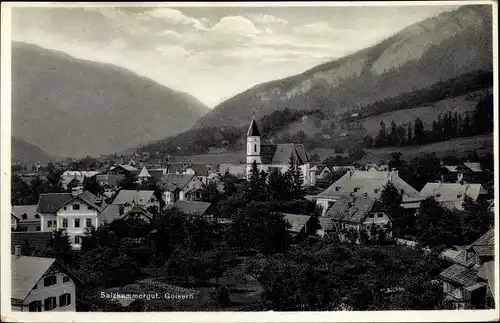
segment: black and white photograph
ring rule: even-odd
[[[2,322],[146,321],[157,312],[156,320],[193,315],[194,320],[221,322],[223,314],[235,315],[231,321],[280,321],[278,314],[300,313],[304,321],[353,320],[362,321],[499,320],[498,289],[498,120],[497,3],[493,1],[387,2],[178,3],[2,3],[2,162],[1,174]]]

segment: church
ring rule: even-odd
[[[277,168],[281,173],[285,173],[289,168],[289,162],[292,155],[302,171],[304,186],[315,186],[315,170],[311,169],[310,161],[302,144],[287,143],[283,144],[261,144],[261,135],[255,120],[253,118],[247,133],[246,175],[248,179],[251,172],[252,165],[255,161],[259,169],[269,172]]]

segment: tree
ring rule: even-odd
[[[315,162],[319,162],[321,160],[319,155],[320,154],[316,153],[312,155],[311,154],[310,161]]]
[[[218,189],[216,183],[208,183],[203,187],[202,194],[202,200],[206,202],[214,203],[219,201],[221,197],[221,194]]]
[[[411,144],[413,140],[413,135],[412,137],[413,133],[412,126],[411,122],[408,123],[407,141],[408,144]]]
[[[38,203],[38,196],[32,190],[29,184],[24,181],[21,176],[17,175],[17,174],[12,176],[11,183],[11,205],[32,205]]]
[[[224,195],[227,197],[231,196],[237,192],[237,188],[235,182],[236,184],[237,178],[230,174],[226,174],[221,178],[224,187],[223,190]]]
[[[493,122],[494,118],[493,111],[493,96],[490,94],[480,101],[478,103],[476,106],[473,117],[473,134],[480,134],[493,131]]]
[[[489,203],[486,201],[474,201],[469,195],[465,195],[463,202],[462,228],[464,237],[465,244],[471,244],[494,226],[494,213],[490,207]]]
[[[290,189],[287,184],[285,176],[277,169],[272,169],[270,172],[267,187],[267,195],[270,201],[278,201],[287,200],[290,195]]]
[[[247,179],[245,191],[245,198],[249,200],[258,201],[263,201],[265,198],[265,188],[263,185],[262,177],[257,165],[256,161],[253,161],[251,169],[249,178]]]
[[[122,189],[130,190],[134,190],[138,187],[137,180],[137,176],[131,173],[126,173],[124,179],[120,181],[121,182],[117,185]]]
[[[81,184],[79,180],[75,178],[71,180],[69,184],[68,182],[67,189],[67,191],[70,192],[72,192],[73,188],[79,187]]]
[[[104,190],[98,182],[96,176],[91,176],[93,177],[86,177],[83,182],[83,189],[90,192],[95,195],[99,195],[104,193]]]
[[[54,232],[48,246],[42,250],[38,256],[43,257],[48,257],[55,258],[63,263],[67,265],[71,263],[75,256],[70,243],[68,235],[64,229],[60,229]]]
[[[54,193],[57,193],[62,192],[61,178],[62,172],[55,167],[54,163],[50,162],[47,167],[47,173],[46,178],[50,185],[50,191]]]
[[[414,136],[415,142],[419,145],[424,143],[424,125],[421,119],[419,118],[418,117],[415,121],[414,128]]]

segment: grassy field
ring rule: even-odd
[[[235,164],[240,164],[241,162],[245,162],[246,156],[246,151],[239,151],[237,152],[227,152],[211,154],[206,154],[183,156],[172,156],[172,163],[176,163],[191,162],[195,164],[199,163],[214,164],[228,163]]]
[[[402,159],[410,160],[420,155],[428,153],[436,153],[438,157],[443,157],[449,155],[461,156],[470,151],[485,152],[493,152],[493,134],[485,135],[464,138],[460,138],[442,142],[425,145],[419,147],[415,146],[401,147],[388,147],[366,150],[366,155],[363,159],[377,164],[380,160],[389,161],[391,153],[397,151],[402,153]],[[310,154],[318,153],[322,160],[330,156],[334,156],[336,155],[333,149],[318,148],[311,150]]]

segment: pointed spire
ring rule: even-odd
[[[247,136],[260,136],[260,132],[258,128],[254,117],[253,117],[247,133]]]

